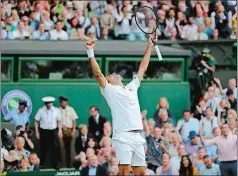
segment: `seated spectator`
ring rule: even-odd
[[[173,131],[172,135],[170,137],[170,143],[169,147],[168,152],[172,159],[173,157],[178,155],[178,148],[182,142],[182,139],[179,138],[181,138],[179,134],[176,133],[178,132]]]
[[[87,40],[90,38],[86,36],[85,35],[85,29],[83,28],[78,28],[77,27],[76,32],[72,37],[71,35],[70,40]]]
[[[207,90],[209,91],[207,91],[208,93],[208,97],[206,99],[206,107],[211,107],[212,111],[215,113],[216,110],[218,105],[219,105],[220,101],[221,101],[221,97],[215,97],[215,90],[213,86],[209,86]]]
[[[230,109],[230,105],[228,101],[226,99],[222,99],[216,110],[215,115],[216,116],[218,117],[218,122],[220,125],[221,120],[225,120],[227,117],[228,109]]]
[[[11,14],[12,20],[12,24],[16,29],[20,20],[18,13],[16,10],[12,10]]]
[[[188,155],[186,155],[182,156],[179,172],[179,176],[198,176],[199,174],[198,170],[195,166],[194,168],[193,165]]]
[[[49,32],[46,32],[45,27],[45,25],[42,21],[39,25],[39,29],[38,30],[33,32],[33,34],[32,39],[35,40],[49,40]]]
[[[105,8],[104,15],[103,13],[100,17],[100,25],[101,29],[105,28],[109,29],[108,30],[110,34],[112,30],[113,30],[114,24],[115,19],[114,18],[112,15],[111,10],[109,6],[106,6]]]
[[[110,137],[111,139],[112,135],[112,127],[110,122],[108,121],[106,121],[103,126],[103,136]]]
[[[202,98],[201,98],[198,105],[196,106],[196,110],[194,114],[194,117],[200,121],[202,118],[206,116],[205,112],[206,108],[206,100]]]
[[[67,12],[68,14],[67,9],[63,8],[65,9],[62,9],[62,10],[58,17],[57,18],[58,21],[62,21],[62,28],[64,31],[68,31],[68,28],[69,30],[71,26],[68,22],[67,16]]]
[[[29,16],[30,12],[29,14],[30,10],[29,12],[30,8],[29,10],[30,6],[30,5],[31,4],[27,3],[27,1],[19,1],[16,9],[18,12],[20,20],[23,16]]]
[[[180,35],[178,35],[179,37],[179,39],[182,33],[183,28],[187,23],[185,15],[180,11],[178,11],[177,14],[177,19],[175,24],[177,25],[175,26],[178,32],[176,32]]]
[[[148,134],[152,136],[153,136],[153,131],[155,126],[155,122],[154,119],[151,118],[147,120],[148,127],[149,131]]]
[[[169,119],[170,118],[174,117],[172,115],[172,113],[169,108],[169,104],[167,98],[165,97],[161,97],[159,100],[158,104],[157,105],[156,110],[153,116],[155,121],[158,117],[158,114],[161,108],[162,109],[167,109]]]
[[[170,161],[170,165],[173,166],[174,169],[178,172],[179,172],[181,160],[182,160],[182,155],[183,157],[186,153],[185,154],[185,149],[183,144],[180,144],[177,149],[177,155],[176,155],[172,157],[171,157]]]
[[[75,149],[76,155],[79,155],[81,151],[86,152],[86,143],[89,137],[88,130],[87,126],[83,124],[81,126],[80,124],[78,128],[79,130],[79,136],[76,138],[75,143]]]
[[[9,155],[8,152],[8,150],[4,149],[6,148],[1,147],[1,157],[0,155],[2,161],[4,157]]]
[[[213,135],[213,129],[216,127],[218,127],[218,121],[217,117],[215,117],[213,112],[212,111],[211,107],[207,107],[205,113],[206,113],[206,117],[201,119],[200,124],[201,128],[203,131],[204,138],[208,138],[207,139],[215,137]]]
[[[122,40],[126,40],[128,36],[130,33],[130,28],[129,19],[127,15],[127,8],[128,7],[124,6],[121,8],[122,14],[119,15],[116,20],[117,24],[116,28],[118,33],[118,39]]]
[[[87,37],[92,40],[95,41],[97,41],[98,40],[93,29],[88,29],[87,33]]]
[[[89,18],[85,15],[84,17],[83,12],[83,10],[79,8],[76,10],[76,15],[75,15],[77,18],[79,22],[80,27],[85,28],[89,26],[91,22],[90,22]]]
[[[221,98],[222,94],[222,88],[220,80],[218,78],[214,78],[209,82],[209,86],[213,86],[215,90],[215,97]],[[206,100],[208,96],[208,92],[206,92],[204,96],[205,98]]]
[[[170,157],[168,153],[163,153],[162,156],[162,167],[161,165],[158,169],[157,167],[156,174],[157,175],[165,176],[170,175],[178,175],[178,172],[173,165],[170,165]]]
[[[40,171],[40,164],[39,166],[40,162],[39,158],[38,158],[36,153],[31,153],[29,157],[29,171]]]
[[[74,17],[75,14],[73,2],[69,1],[66,1],[66,6],[67,10],[66,19],[70,19]]]
[[[174,28],[170,28],[169,35],[170,33],[169,40],[173,41],[177,40],[177,32],[176,28],[172,27]],[[166,35],[167,37],[167,34]]]
[[[86,148],[92,148],[97,152],[98,151],[98,147],[96,139],[93,137],[89,137],[86,143]]]
[[[228,87],[224,89],[223,88],[222,94],[223,92],[223,97],[226,98],[228,98],[226,94],[226,93],[228,90],[229,89],[233,90],[235,100],[236,98],[237,100],[237,94],[236,79],[234,78],[230,79],[229,79],[228,83]]]
[[[87,27],[85,28],[85,32],[88,36],[89,32],[90,29],[90,32],[95,34],[95,38],[100,39],[100,29],[97,18],[93,16],[91,18],[91,24]]]
[[[33,31],[33,32],[37,30],[39,26],[39,22],[40,23],[37,19],[36,21],[36,11],[32,10],[34,11],[31,11],[29,20],[29,24],[31,27]]]
[[[191,40],[192,35],[197,32],[198,27],[194,24],[194,22],[193,17],[189,17],[188,22],[188,24],[184,26],[181,34],[181,38],[184,39]]]
[[[207,155],[206,154],[203,158],[204,165],[202,166],[201,167],[199,171],[199,174],[202,175],[213,175],[220,176],[221,174],[219,166],[217,164],[213,163],[211,158]]]
[[[229,109],[227,115],[227,120],[229,124],[229,121],[235,120],[236,122],[237,118],[237,114],[235,110],[233,109]]]
[[[206,154],[205,148],[204,147],[200,147],[198,150],[197,156],[193,157],[193,163],[195,166],[199,171],[200,173],[200,168],[204,166],[204,160],[203,159]]]
[[[17,26],[13,25],[13,18],[11,17],[7,17],[6,21],[6,25],[5,26],[6,30],[8,33],[8,39],[12,39],[10,38],[9,37],[9,33],[15,31],[17,28]]]
[[[96,155],[94,155],[88,158],[88,166],[82,169],[82,175],[86,176],[97,175],[95,174],[102,175],[106,175],[106,173],[105,168],[104,168],[100,165],[98,163],[98,159]]]
[[[27,31],[28,32],[30,36],[32,36],[33,30],[31,26],[29,26],[29,18],[27,16],[23,16],[21,19],[22,23],[23,21],[25,26],[24,28],[26,32]]]
[[[19,171],[24,172],[30,171],[29,170],[29,160],[26,158],[22,158],[20,161],[20,166]]]
[[[197,154],[199,148],[203,146],[202,145],[198,137],[198,134],[194,131],[190,131],[189,135],[189,139],[190,139],[189,143],[185,144],[185,150],[188,155],[194,155],[192,156],[196,155],[196,152]]]
[[[1,38],[2,40],[6,40],[8,36],[8,34],[5,28],[5,22],[3,21],[1,21]]]
[[[217,40],[220,39],[219,34],[219,33],[218,29],[213,29],[212,34],[212,38],[213,40]]]
[[[56,29],[51,31],[50,31],[49,35],[50,33],[50,40],[68,40],[68,34],[63,30],[62,29],[63,25],[62,27],[62,21],[57,21],[56,24]]]
[[[178,132],[179,130],[184,143],[187,143],[189,141],[189,137],[190,131],[195,131],[197,134],[199,131],[200,125],[199,121],[195,118],[191,117],[191,114],[189,110],[184,110],[183,113],[184,118],[183,120],[179,120],[177,124],[177,127],[176,128]]]
[[[17,152],[13,150],[11,150],[10,149],[9,154],[8,156],[4,156],[4,171],[9,172],[19,171],[19,157],[17,156]]]
[[[28,158],[30,154],[30,153],[29,151],[24,149],[25,141],[26,140],[22,137],[17,137],[15,141],[15,150],[17,154],[19,160],[21,160],[23,158]]]
[[[208,40],[208,38],[207,34],[206,34],[202,31],[204,31],[204,24],[199,24],[198,29],[197,27],[197,32],[194,32],[190,38],[189,40],[195,41],[196,40]]]
[[[205,20],[204,16],[204,12],[203,12],[202,8],[200,8],[196,10],[196,17],[194,19],[194,24],[197,26],[202,25],[200,24],[204,25]]]
[[[112,38],[113,37],[109,36],[109,31],[107,27],[103,28],[102,28],[101,32],[101,36],[100,40],[112,40]]]
[[[161,133],[161,129],[160,129],[156,127],[153,131],[153,138],[150,134],[147,138],[148,149],[147,158],[148,168],[154,171],[155,172],[158,167],[162,165],[161,157],[163,152],[168,152],[168,143],[164,140],[162,138]]]
[[[173,122],[172,118],[168,118],[168,116],[167,109],[160,109],[159,114],[158,112],[158,117],[155,122],[155,127],[161,128],[163,127],[165,123],[169,123],[173,126],[174,126],[174,122]]]
[[[19,40],[29,39],[30,35],[25,29],[25,26],[23,22],[21,20],[18,24],[18,29],[13,31],[14,32],[10,32],[9,35],[9,39],[21,39]]]
[[[55,26],[54,23],[50,18],[50,13],[47,11],[43,11],[42,14],[42,20],[40,20],[44,23],[45,27],[45,30],[48,31],[53,30]]]
[[[34,149],[34,145],[31,139],[29,138],[32,137],[28,135],[31,135],[32,131],[30,130],[26,130],[22,127],[24,126],[18,125],[16,128],[16,138],[19,137],[23,137],[25,139],[25,143],[24,148],[29,151],[32,151]]]
[[[166,26],[166,22],[165,18],[166,16],[166,12],[164,10],[160,9],[157,11],[158,21],[158,28],[161,34],[158,39],[164,39],[166,38],[165,36],[165,32],[164,34]]]
[[[110,137],[108,137],[104,136],[101,140],[99,145],[101,145],[99,146],[103,149],[104,148],[111,148],[112,146],[112,141]]]
[[[77,28],[81,27],[79,24],[79,22],[77,18],[77,17],[74,16],[74,17],[69,20],[68,19],[68,24],[69,22],[70,26],[67,30],[68,35],[69,33],[69,38],[71,38],[71,37],[76,35],[77,31]]]
[[[228,98],[228,100],[230,104],[230,108],[236,110],[237,110],[237,99],[235,99],[233,90],[232,89],[228,89],[227,93],[226,91],[226,95]]]
[[[208,37],[210,40],[212,38],[213,28],[212,30],[211,24],[211,20],[208,16],[207,18],[206,16],[205,20],[204,24],[205,22],[205,27],[203,31],[204,31],[204,32]]]

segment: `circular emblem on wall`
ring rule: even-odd
[[[18,104],[19,100],[23,100],[27,101],[27,105],[26,110],[29,114],[30,115],[32,111],[32,102],[29,96],[24,92],[20,90],[13,90],[6,93],[2,100],[1,105],[2,112],[4,116],[10,111],[14,108],[18,108]]]

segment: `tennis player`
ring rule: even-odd
[[[140,64],[138,73],[137,74],[130,83],[124,86],[122,82],[122,77],[119,75],[114,73],[110,75],[105,78],[101,71],[99,66],[94,56],[94,52],[95,42],[91,40],[86,42],[87,52],[94,76],[95,76],[100,86],[102,95],[104,96],[111,110],[112,118],[113,133],[112,142],[112,146],[116,152],[116,157],[119,163],[119,175],[128,175],[132,174],[137,175],[145,175],[145,165],[146,167],[145,159],[144,146],[145,140],[140,136],[140,132],[143,128],[137,92],[144,75],[148,67],[152,49],[153,45],[154,46],[151,39],[149,39],[147,48],[144,56]]]

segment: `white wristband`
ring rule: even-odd
[[[93,58],[94,56],[94,50],[92,49],[88,50],[87,51],[88,58]]]

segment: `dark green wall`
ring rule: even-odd
[[[88,108],[92,105],[96,105],[100,108],[101,114],[105,116],[111,121],[111,117],[110,110],[106,102],[101,95],[99,87],[97,83],[93,83],[30,83],[2,83],[1,98],[9,91],[15,89],[19,89],[25,92],[30,96],[33,103],[33,110],[30,118],[31,120],[31,125],[33,125],[33,120],[36,113],[39,107],[43,106],[41,98],[45,96],[52,96],[57,97],[61,95],[67,96],[69,99],[69,104],[74,107],[79,117],[77,124],[83,123],[87,123],[87,119],[89,115]],[[148,109],[148,117],[152,117],[157,103],[159,98],[164,96],[167,97],[170,103],[170,108],[176,117],[180,116],[182,111],[190,106],[189,103],[190,94],[189,91],[189,85],[186,83],[142,83],[141,87],[139,90],[139,97],[141,109]],[[58,106],[58,101],[54,104]]]

